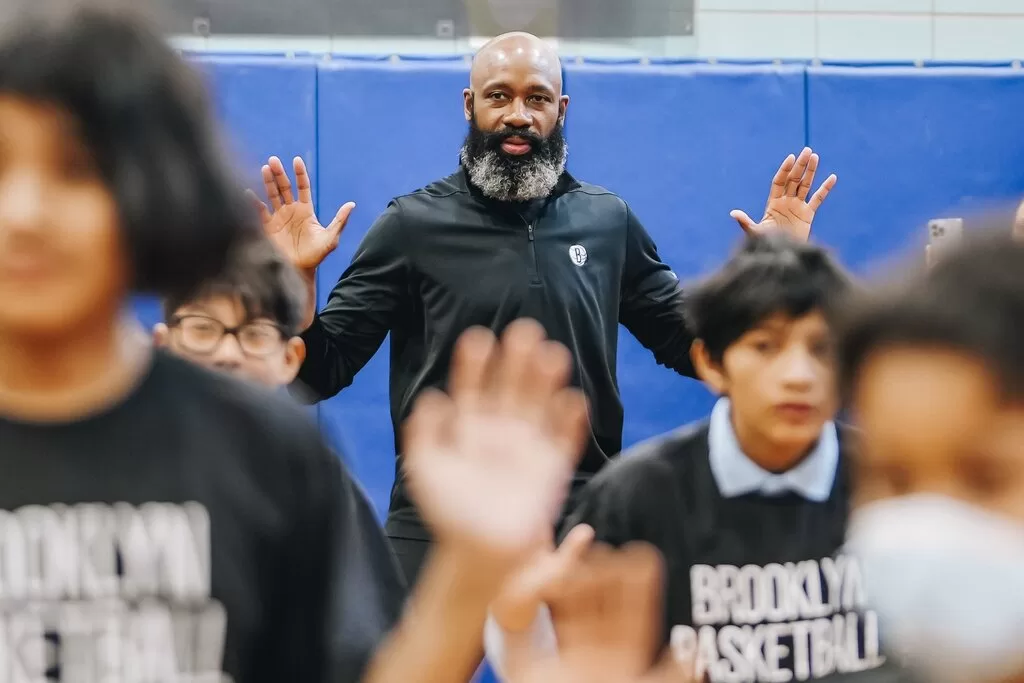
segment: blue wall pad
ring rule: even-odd
[[[639,66],[571,64],[566,67],[573,88],[567,117],[571,121],[569,167],[578,178],[612,189],[628,202],[656,241],[660,254],[684,282],[714,270],[738,242],[742,233],[728,211],[738,207],[759,219],[775,171],[789,152],[798,152],[804,143],[804,69],[786,66]],[[623,329],[620,334],[618,377],[625,405],[625,447],[708,414],[712,399],[702,385],[655,364],[652,356]]]
[[[921,250],[926,240],[925,224],[931,218],[989,210],[992,202],[1012,202],[1024,194],[1024,130],[1019,123],[1019,113],[1024,107],[1024,70],[997,68],[854,68],[828,67],[808,69],[808,131],[810,144],[819,152],[827,171],[837,172],[840,181],[815,227],[815,238],[835,248],[840,258],[858,270],[869,269],[906,255],[908,249]]]

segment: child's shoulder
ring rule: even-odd
[[[705,419],[640,442],[622,452],[605,467],[596,479],[607,486],[624,486],[630,488],[641,481],[656,479],[671,480],[690,471],[696,466],[707,461],[709,420]]]

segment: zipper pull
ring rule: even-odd
[[[533,224],[529,224],[528,227],[528,239],[531,241],[535,240],[534,239],[534,228]]]

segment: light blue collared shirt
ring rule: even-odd
[[[767,471],[751,460],[741,449],[730,420],[730,401],[722,397],[715,405],[711,415],[709,429],[709,457],[712,474],[722,495],[728,498],[754,493],[769,496],[776,496],[787,493],[794,493],[814,502],[822,502],[828,499],[834,483],[839,461],[839,446],[836,425],[832,422],[825,423],[816,447],[796,467],[778,474]]]

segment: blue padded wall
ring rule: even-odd
[[[391,198],[419,188],[457,168],[459,148],[467,128],[462,112],[462,91],[468,81],[468,63],[461,61],[403,61],[395,64],[381,61],[343,60],[321,64],[319,75],[319,159],[320,215],[325,224],[343,203],[353,200],[357,205],[336,252],[319,269],[318,287],[321,306],[346,267],[363,235]],[[354,385],[321,406],[321,424],[346,446],[351,466],[382,516],[387,508],[394,472],[394,447],[388,400],[389,341],[357,376]]]
[[[657,244],[662,259],[672,267],[683,282],[713,270],[728,254],[742,233],[728,211],[739,207],[759,219],[775,171],[789,152],[798,152],[804,143],[804,75],[802,67],[741,65],[727,67],[689,64],[656,66],[584,64],[566,67],[573,87],[567,116],[571,123],[569,168],[578,178],[607,187],[627,200]],[[622,329],[620,333],[618,378],[626,410],[624,447],[707,415],[713,399],[699,382],[682,378],[655,363],[651,354]]]
[[[808,138],[829,171],[838,173],[840,180],[814,233],[817,239],[835,248],[844,261],[861,271],[906,255],[908,249],[921,249],[926,239],[925,226],[929,218],[987,212],[993,203],[1013,203],[1024,195],[1024,130],[1019,121],[1024,105],[1024,70],[1007,68],[893,68],[825,67],[808,69]]]
[[[288,60],[269,57],[209,56],[190,59],[209,80],[212,91],[212,104],[228,141],[226,150],[245,182],[262,196],[259,168],[270,155],[279,155],[290,169],[290,159],[297,155],[303,156],[312,172],[316,172],[316,65],[312,60]],[[150,327],[162,318],[158,302],[140,298],[135,304],[135,312],[144,325]]]

